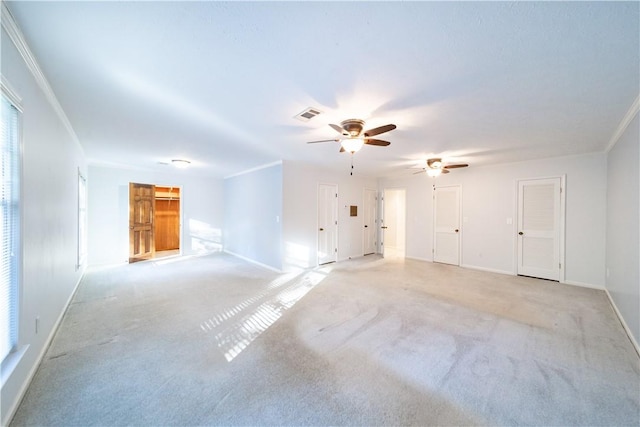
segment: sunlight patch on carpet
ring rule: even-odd
[[[327,272],[319,270],[292,273],[281,276],[269,283],[263,291],[222,312],[215,315],[200,324],[201,330],[206,333],[215,333],[214,339],[226,360],[230,362],[279,319],[285,311],[291,308],[319,283],[326,277]]]

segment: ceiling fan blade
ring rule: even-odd
[[[369,145],[386,146],[390,145],[390,142],[382,140],[376,139],[368,138],[366,139],[365,139],[364,143]]]
[[[347,151],[344,149],[345,148],[341,146],[340,150],[338,151],[341,153]]]
[[[423,169],[417,172],[412,173],[414,174],[422,174],[426,173],[426,171],[423,167]]]
[[[315,143],[332,142],[339,142],[339,139],[325,139],[327,140],[322,140],[312,141],[306,142],[309,144]]]
[[[389,125],[386,125],[371,129],[364,132],[364,136],[367,137],[373,136],[387,132],[396,129],[396,125],[392,124],[387,124]]]
[[[445,169],[452,169],[459,168],[468,167],[468,164],[455,164],[451,165],[446,165],[442,167]]]
[[[348,132],[344,130],[341,126],[333,124],[329,124],[330,128],[331,127],[339,133],[344,135],[348,135]]]
[[[444,174],[450,173],[450,171],[446,169],[441,169],[441,173]]]

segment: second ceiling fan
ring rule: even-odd
[[[430,176],[435,177],[441,174],[446,174],[450,172],[449,169],[462,168],[470,166],[464,163],[458,164],[444,164],[441,158],[431,158],[426,160],[426,167],[420,166],[422,169],[422,171],[414,173],[416,174],[425,173]]]
[[[372,138],[374,136],[396,129],[396,125],[390,124],[363,131],[365,122],[359,119],[348,119],[340,123],[340,125],[330,124],[328,125],[341,134],[339,138],[311,141],[306,143],[341,142],[340,152],[346,152],[355,153],[364,145],[389,146],[390,142],[383,140]]]

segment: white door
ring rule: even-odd
[[[517,274],[552,280],[559,280],[561,267],[560,260],[560,219],[561,191],[561,177],[544,179],[518,181],[518,261]]]
[[[383,213],[381,222],[383,249],[383,254],[385,257],[400,258],[405,258],[406,216],[406,189],[384,189],[382,209]]]
[[[380,226],[379,233],[380,246],[379,250],[381,255],[384,256],[385,254],[386,228],[387,230],[385,215],[385,197],[383,191],[380,196],[379,206],[380,218],[379,222]]]
[[[333,184],[319,184],[318,191],[318,264],[324,264],[337,261],[337,186]]]
[[[434,262],[456,265],[460,264],[460,186],[452,186],[450,187],[434,187],[434,241],[433,258]]]
[[[376,215],[377,193],[376,190],[366,189],[364,191],[363,216],[363,254],[366,255],[376,253],[376,229],[375,225]]]

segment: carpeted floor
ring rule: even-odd
[[[409,260],[392,260],[371,256],[288,275],[273,273],[223,253],[197,258],[176,258],[88,271],[11,425],[101,426],[112,425],[423,425],[638,425],[640,421],[640,361],[603,292],[534,279],[473,271],[445,265]]]

